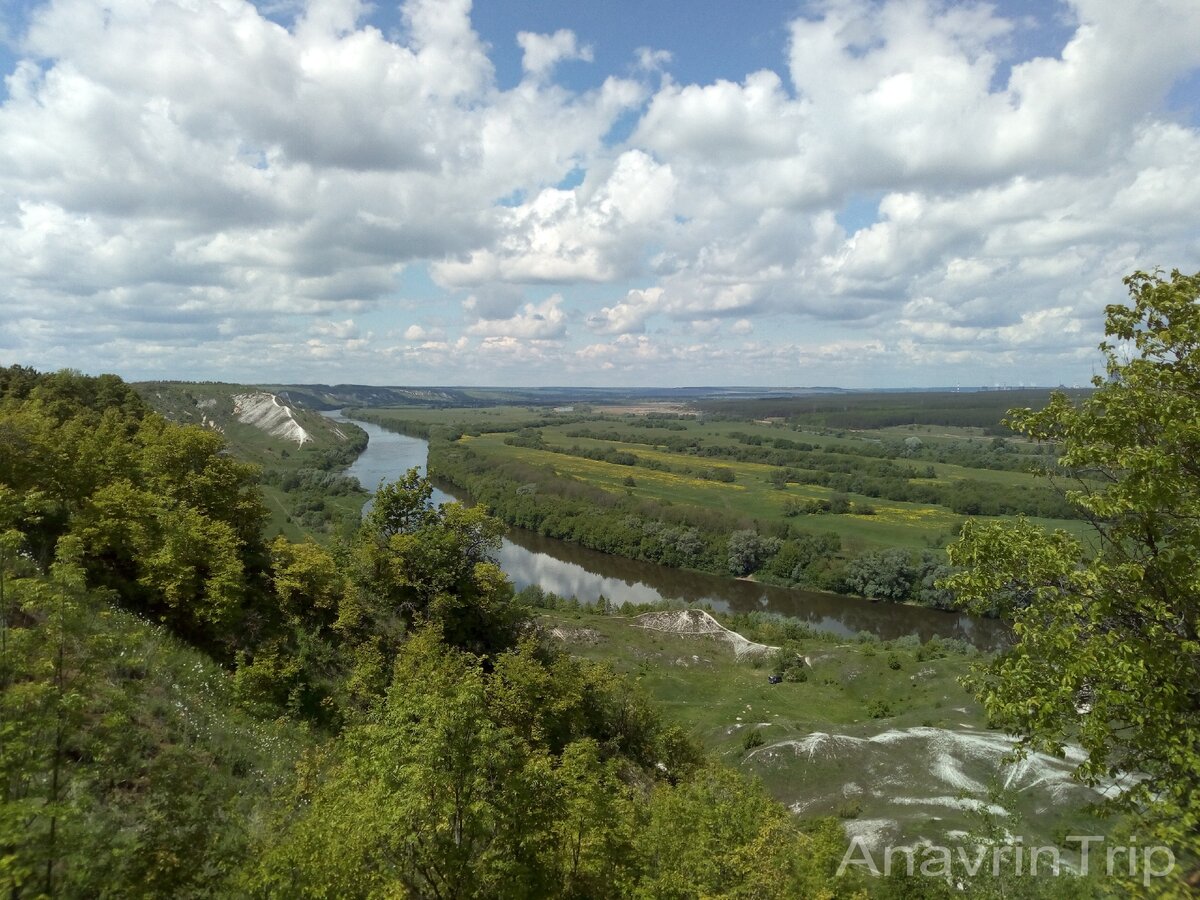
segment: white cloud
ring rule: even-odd
[[[574,32],[567,29],[561,29],[552,34],[540,34],[522,31],[517,34],[517,41],[523,51],[522,65],[525,72],[537,78],[545,77],[560,61],[579,60],[589,62],[593,61],[593,49],[587,45],[580,45]]]
[[[653,72],[660,71],[672,62],[674,56],[670,51],[663,49],[656,49],[642,45],[635,50],[636,67],[646,72]]]
[[[446,329],[439,326],[412,324],[403,331],[403,339],[411,343],[432,344],[446,343],[447,337]]]
[[[499,238],[492,246],[469,253],[466,258],[447,261],[435,266],[435,274],[445,284],[459,286],[484,284],[495,280],[522,282],[608,281],[638,272],[648,245],[664,236],[664,219],[671,215],[676,185],[670,166],[662,165],[641,150],[629,150],[610,164],[599,163],[578,188],[567,190],[549,188],[541,191],[528,202],[498,213]]]
[[[35,10],[24,46],[48,65],[24,61],[8,79],[9,96],[0,109],[0,266],[17,300],[44,315],[69,310],[102,318],[111,315],[110,295],[152,294],[158,311],[202,310],[209,316],[260,317],[265,309],[305,314],[381,303],[406,262],[461,253],[490,242],[496,198],[557,180],[599,146],[602,134],[637,95],[636,85],[613,78],[596,92],[574,96],[548,85],[498,91],[482,44],[470,26],[467,2],[411,2],[405,5],[407,43],[398,43],[359,23],[360,3],[314,2],[291,31],[261,17],[250,3],[148,4],[122,0],[102,6],[92,0],[53,0]],[[536,147],[523,146],[517,136],[537,133]]]
[[[473,318],[506,318],[514,314],[524,300],[524,292],[519,286],[501,283],[486,283],[478,286],[463,302],[463,308]]]
[[[1007,367],[1035,357],[1039,372],[1078,371],[1098,335],[1104,304],[1121,300],[1120,277],[1136,267],[1200,268],[1200,128],[1163,107],[1173,83],[1200,69],[1200,6],[1191,0],[1070,0],[1066,44],[1036,59],[1019,52],[1030,27],[989,4],[901,0],[830,0],[812,5],[787,30],[785,74],[751,70],[737,79],[681,85],[662,73],[671,51],[640,47],[626,78],[609,75],[595,90],[576,92],[554,82],[556,64],[594,56],[575,31],[517,35],[526,77],[511,90],[499,90],[488,46],[472,28],[467,0],[409,0],[396,35],[367,24],[370,8],[357,0],[309,0],[291,25],[275,24],[247,1],[48,0],[34,8],[0,111],[0,271],[6,287],[0,318],[0,354],[19,361],[175,375],[313,378],[293,367],[319,359],[315,370],[394,380],[406,364],[434,381],[481,361],[480,378],[540,380],[560,373],[681,381],[716,371],[759,383],[788,381],[825,366],[825,382],[845,381],[835,367],[863,353],[880,377],[946,381],[943,372]],[[531,285],[555,284],[554,297],[529,303]],[[435,283],[409,292],[409,275],[427,272]]]
[[[360,331],[353,319],[347,319],[339,321],[321,321],[314,323],[311,330],[314,334],[342,340],[350,340],[359,338]]]
[[[467,333],[488,338],[523,339],[533,339],[544,340],[561,338],[566,334],[567,313],[560,307],[563,301],[562,295],[554,294],[540,304],[527,303],[514,315],[505,319],[481,319],[468,327]]]
[[[630,290],[619,303],[611,307],[604,307],[587,319],[587,326],[598,334],[624,334],[637,333],[644,330],[646,319],[655,312],[661,300],[663,293],[662,288],[651,288],[644,290]]]
[[[1012,52],[1013,26],[988,6],[947,6],[918,2],[839,2],[793,24],[789,71],[794,94],[771,72],[752,73],[740,84],[666,85],[654,97],[632,140],[671,165],[683,226],[669,229],[659,262],[662,312],[713,329],[718,317],[789,313],[812,319],[857,321],[885,336],[897,321],[895,311],[908,297],[935,294],[951,314],[986,327],[1017,321],[1074,289],[1075,321],[1093,324],[1060,332],[1065,359],[1095,341],[1104,303],[1120,299],[1120,274],[1130,267],[1197,257],[1197,227],[1184,210],[1195,200],[1198,132],[1154,115],[1172,81],[1200,64],[1200,7],[1179,1],[1156,4],[1154,18],[1117,2],[1077,3],[1078,28],[1059,59],[1018,60],[996,87]],[[851,197],[879,191],[879,222],[847,235],[833,217]],[[992,339],[1018,347],[1020,332],[993,330]],[[1126,54],[1147,64],[1124,80]],[[1104,98],[1119,95],[1111,110]]]

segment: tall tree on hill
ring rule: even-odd
[[[1084,510],[1096,534],[1091,548],[1062,531],[1049,535],[1029,522],[968,524],[949,555],[964,570],[946,583],[975,608],[995,608],[1014,624],[1015,645],[978,673],[975,687],[995,723],[1023,736],[1023,748],[1061,753],[1067,741],[1078,741],[1088,753],[1076,775],[1089,784],[1119,783],[1111,804],[1136,815],[1139,826],[1195,863],[1200,853],[1200,544],[1200,277],[1173,272],[1168,276],[1138,272],[1125,280],[1133,303],[1107,308],[1107,377],[1095,379],[1096,392],[1076,407],[1058,393],[1042,411],[1012,410],[1008,422],[1023,435],[1061,447],[1061,463],[1076,479],[1067,497]]]

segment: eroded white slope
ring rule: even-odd
[[[296,441],[299,447],[312,439],[311,435],[296,421],[290,408],[280,403],[278,397],[266,391],[234,395],[233,399],[235,416],[240,422],[254,426],[275,437]]]
[[[683,635],[706,635],[727,642],[734,650],[736,658],[763,655],[779,648],[753,642],[736,632],[727,629],[708,613],[702,610],[689,609],[685,610],[653,612],[640,615],[633,620],[634,627]]]

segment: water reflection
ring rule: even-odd
[[[374,492],[382,481],[392,481],[400,477],[410,468],[416,467],[424,475],[428,452],[428,443],[422,439],[383,429],[369,422],[353,422],[369,434],[369,446],[347,470],[346,474],[357,479],[364,489]],[[456,499],[435,486],[431,500],[436,504],[452,502]],[[325,412],[328,418],[342,422],[351,421],[339,412]],[[368,501],[363,513],[369,509],[372,501]]]
[[[711,604],[716,610],[737,612],[768,611],[801,619],[817,629],[849,636],[865,630],[886,639],[917,633],[923,640],[934,636],[959,638],[988,649],[1002,640],[1003,628],[997,621],[974,618],[968,615],[874,601],[814,591],[770,586],[748,581],[671,568],[606,554],[519,529],[509,529],[500,562],[518,587],[536,583],[558,594],[592,602],[602,595],[614,601],[650,602],[662,599],[681,600],[689,604]]]
[[[714,609],[737,612],[768,611],[802,619],[818,630],[850,636],[864,630],[887,640],[908,634],[960,638],[986,649],[1000,645],[1006,629],[999,622],[952,613],[803,590],[766,586],[752,582],[663,567],[655,564],[609,555],[523,530],[509,528],[497,560],[518,589],[534,584],[557,594],[592,603],[602,596],[616,602],[648,603],[670,598],[692,604],[711,604]],[[428,446],[424,440],[389,431],[370,423],[355,421],[370,435],[369,447],[347,471],[370,491],[383,479],[393,480],[413,466],[424,472]],[[435,483],[434,503],[454,501],[451,485]],[[340,414],[329,413],[330,418],[346,421]]]
[[[652,603],[662,599],[662,592],[642,582],[632,582],[591,571],[576,563],[564,561],[547,553],[534,551],[505,538],[498,561],[518,589],[531,585],[539,585],[545,590],[563,597],[574,597],[591,602],[602,596],[619,602]],[[523,535],[527,539],[537,535]]]

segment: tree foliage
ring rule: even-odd
[[[326,758],[314,761],[311,778],[302,783],[282,838],[269,847],[248,882],[255,892],[269,895],[362,897],[401,894],[416,897],[780,897],[849,895],[856,887],[855,879],[832,880],[844,846],[839,827],[805,836],[785,808],[770,800],[760,786],[723,767],[699,765],[694,751],[626,690],[622,680],[598,667],[560,656],[547,661],[534,641],[500,655],[491,670],[478,658],[446,646],[435,628],[425,628],[403,646],[386,701],[366,723],[352,727]]]
[[[1059,394],[1042,411],[1012,410],[1008,422],[1018,432],[1061,447],[1060,465],[1074,474],[1069,496],[1094,526],[1094,541],[1088,546],[1061,531],[1050,535],[1028,522],[968,524],[949,555],[964,570],[946,581],[974,609],[995,609],[1013,624],[1013,648],[979,673],[975,686],[995,723],[1023,736],[1024,748],[1061,754],[1067,741],[1078,741],[1088,754],[1077,775],[1090,784],[1117,784],[1110,803],[1138,814],[1155,835],[1194,860],[1200,849],[1200,560],[1200,277],[1138,272],[1126,279],[1132,302],[1107,309],[1106,374],[1091,397],[1076,406]]]
[[[149,411],[133,391],[112,375],[91,380],[70,372],[36,377],[28,371],[8,369],[0,382],[8,388],[0,397],[0,484],[24,499],[10,523],[22,536],[22,549],[45,569],[54,558],[57,542],[68,533],[80,541],[80,559],[89,585],[114,590],[123,604],[160,619],[188,637],[229,651],[259,612],[254,603],[255,583],[266,567],[261,533],[265,514],[257,484],[257,470],[226,455],[221,435],[198,428],[172,425]]]
[[[760,568],[766,560],[780,550],[781,542],[776,538],[764,538],[748,528],[732,532],[727,540],[728,564],[728,571],[735,576],[742,576],[750,574]]]
[[[257,471],[229,457],[219,435],[157,418],[120,380],[13,368],[0,370],[0,891],[13,898],[35,896],[793,897],[853,892],[856,881],[831,879],[843,846],[836,824],[809,835],[756,784],[708,762],[680,728],[664,724],[636,682],[599,665],[574,659],[545,644],[495,561],[501,525],[478,508],[430,504],[430,486],[414,472],[383,488],[356,534],[332,546],[265,540]],[[638,529],[681,556],[707,552],[703,537],[690,527]]]

